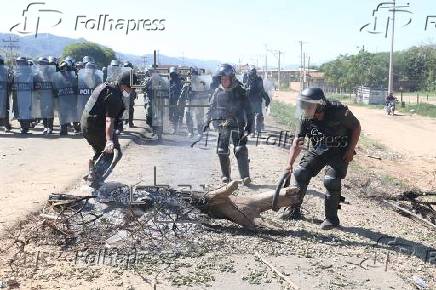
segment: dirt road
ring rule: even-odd
[[[189,236],[185,241],[181,236],[174,246],[174,251],[182,243],[207,240],[205,247],[192,247],[187,254],[176,252],[161,259],[156,256],[149,257],[142,266],[118,264],[113,265],[97,264],[90,259],[77,264],[70,245],[57,244],[36,242],[38,238],[52,232],[37,215],[31,224],[24,223],[0,243],[0,281],[15,281],[24,289],[153,289],[155,283],[158,289],[202,289],[206,287],[214,289],[282,289],[288,286],[287,282],[280,280],[266,264],[271,264],[301,289],[412,289],[415,279],[422,279],[431,287],[435,286],[434,265],[429,257],[436,241],[432,231],[359,193],[368,186],[362,175],[371,179],[373,185],[378,182],[369,169],[353,165],[348,178],[344,183],[344,191],[348,204],[344,204],[340,213],[343,229],[323,232],[318,228],[324,214],[322,176],[313,179],[303,207],[305,219],[300,221],[282,221],[277,213],[267,212],[262,218],[267,228],[261,228],[256,232],[248,232],[228,221],[210,220],[200,234]],[[207,146],[203,142],[191,149],[191,141],[182,135],[168,136],[162,144],[157,144],[137,135],[124,152],[124,157],[108,181],[114,181],[130,184],[138,183],[153,184],[155,178],[153,168],[156,167],[156,183],[173,185],[190,184],[195,188],[201,188],[203,184],[218,186],[220,174],[215,149],[216,135],[212,135]],[[250,140],[249,145],[251,175],[254,182],[251,187],[241,187],[235,194],[249,195],[273,189],[287,157],[288,150],[262,142],[256,146],[254,140]],[[69,175],[71,192],[85,194],[79,182],[72,182],[83,173],[79,169],[73,175],[75,161],[71,154],[63,157],[70,165],[64,170],[51,162],[47,166]],[[41,185],[32,186],[19,167],[27,166],[21,159],[10,157],[8,167],[15,170],[25,188],[40,190]],[[19,264],[22,249],[35,253],[61,253],[52,259],[46,256],[38,261],[38,268],[27,258],[27,263]],[[43,190],[36,196],[16,185],[14,194],[40,202],[47,198],[48,192]],[[78,145],[77,140],[66,139],[60,152],[64,154]],[[268,120],[268,132],[279,131],[284,129]],[[238,178],[236,162],[232,154],[232,177]],[[38,142],[33,145],[36,151],[50,153],[41,148],[44,143]],[[9,207],[13,208],[18,205],[17,200],[9,202]],[[93,248],[105,247],[96,240]],[[28,140],[16,139],[14,144],[21,144]],[[62,187],[60,179],[56,179],[56,186]],[[390,185],[381,183],[378,187],[383,188]],[[413,250],[404,253],[404,246]],[[80,153],[85,161],[86,153]]]

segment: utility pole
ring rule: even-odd
[[[267,53],[268,51],[266,43],[265,45],[265,68],[264,72],[265,70],[265,79],[268,79],[268,60]]]
[[[307,68],[309,75],[310,73],[310,55],[308,57]],[[306,77],[307,87],[310,87],[310,78],[311,77],[307,78],[307,74],[305,75]]]
[[[267,50],[270,52],[277,58],[278,62],[278,67],[277,74],[278,72],[277,78],[277,82],[279,90],[280,90],[281,80],[281,55],[285,52],[278,50]]]
[[[281,85],[281,53],[282,53],[279,49],[278,52],[278,87],[280,91]]]
[[[14,60],[17,56],[18,54],[19,53],[15,52],[19,50],[19,44],[18,46],[19,40],[18,38],[14,39],[13,40],[11,36],[9,36],[9,38],[5,40],[5,39],[2,40],[4,44],[3,47],[5,49],[6,55],[6,61],[10,63],[8,64],[13,64]]]
[[[300,94],[303,89],[304,84],[303,73],[303,41],[299,41],[300,45]]]
[[[306,84],[306,55],[307,54],[303,53],[303,89],[305,88]]]
[[[393,93],[393,52],[394,40],[395,22],[396,2],[397,1],[393,0],[392,19],[392,24],[391,43],[390,53],[389,66],[389,72],[388,91],[388,95],[392,93]]]

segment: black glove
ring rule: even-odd
[[[270,104],[270,100],[268,100],[265,102],[265,106],[269,106]]]

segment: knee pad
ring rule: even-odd
[[[243,145],[244,146],[236,146],[234,152],[234,153],[237,158],[241,156],[241,157],[244,156],[248,156],[248,149],[247,147]]]
[[[294,171],[294,176],[297,183],[297,185],[302,184],[307,185],[312,177],[312,175],[309,169],[298,166]]]
[[[333,176],[326,175],[324,178],[324,185],[328,192],[340,192],[341,188],[341,179],[332,177]]]
[[[228,149],[219,147],[217,149],[217,154],[220,156],[229,156],[230,154]]]

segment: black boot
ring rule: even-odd
[[[237,159],[238,165],[238,169],[240,176],[243,181],[244,185],[247,185],[251,183],[251,181],[249,171],[249,165],[248,150],[246,146],[237,146],[235,149],[235,154]]]
[[[337,193],[327,192],[325,199],[325,219],[323,223],[321,225],[321,229],[325,230],[329,230],[336,227],[339,227],[340,223],[339,219],[337,215],[340,198],[340,194]]]
[[[220,164],[222,175],[221,179],[223,183],[227,183],[230,182],[231,179],[230,178],[231,172],[230,159],[228,155],[221,154],[223,155],[218,155],[219,157]]]
[[[303,216],[301,212],[301,205],[296,205],[294,206],[289,208],[282,214],[280,218],[286,220],[299,220],[303,218]]]
[[[60,133],[58,133],[62,136],[69,134],[68,133],[68,124],[64,124],[60,126]]]

